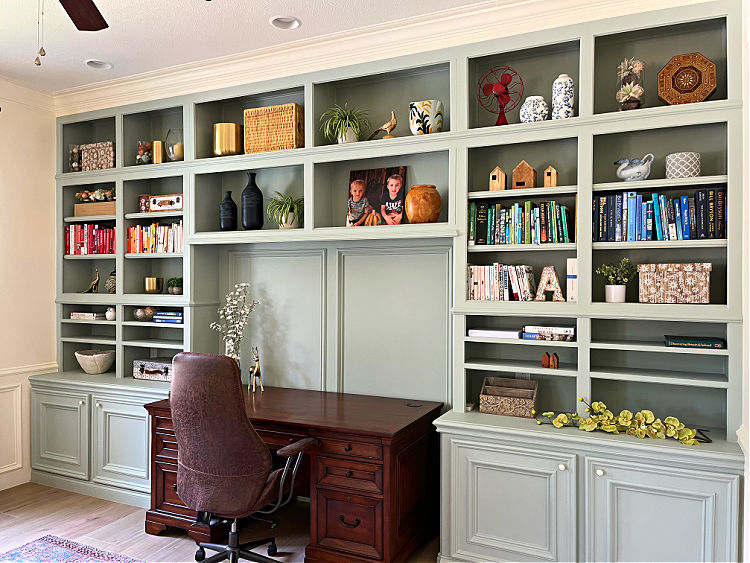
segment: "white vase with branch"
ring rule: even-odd
[[[235,360],[239,366],[240,360],[240,344],[249,316],[255,309],[259,302],[253,299],[248,303],[247,294],[249,287],[249,283],[235,284],[234,290],[228,293],[225,298],[225,304],[217,311],[219,315],[219,321],[210,323],[210,328],[220,333],[225,344],[225,354]]]

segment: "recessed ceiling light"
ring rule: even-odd
[[[109,62],[93,59],[88,59],[84,61],[85,65],[92,69],[101,70],[107,70],[113,68],[113,64]]]
[[[275,16],[269,19],[269,23],[274,27],[284,30],[290,30],[298,28],[301,24],[301,20],[295,17],[291,16]]]

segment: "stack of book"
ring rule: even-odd
[[[650,196],[633,191],[594,197],[593,202],[594,209],[593,242],[611,242],[626,241],[721,239],[726,238],[726,188],[696,190],[692,196],[684,195],[673,198],[654,193]]]
[[[178,223],[173,223],[168,225],[155,223],[144,226],[139,225],[134,227],[129,227],[127,234],[127,253],[181,253],[183,250],[183,230],[182,219]]]
[[[70,312],[70,319],[75,320],[105,320],[106,318],[105,313],[93,312]]]
[[[482,329],[468,329],[468,337],[483,338],[515,339],[521,339],[521,331],[517,330]]]
[[[697,348],[722,349],[726,349],[726,342],[724,339],[715,337],[689,336],[664,335],[665,346],[670,347]]]
[[[115,251],[115,228],[103,226],[98,224],[88,224],[84,223],[65,226],[64,235],[65,255],[113,254]]]
[[[180,311],[155,311],[152,321],[156,323],[173,324],[182,324],[183,320],[183,313]]]
[[[575,341],[575,327],[569,326],[551,326],[527,325],[523,327],[522,338],[528,340],[568,341]]]
[[[507,265],[495,263],[487,266],[477,266],[469,265],[467,279],[467,292],[469,300],[492,301],[530,301],[534,299],[536,291],[536,287],[533,269],[530,265]]]
[[[468,245],[544,244],[549,243],[564,243],[575,242],[570,230],[571,214],[567,207],[554,201],[540,202],[538,205],[526,200],[523,204],[517,203],[506,209],[500,204],[470,202],[468,212]]]

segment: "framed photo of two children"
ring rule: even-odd
[[[366,225],[370,226],[383,224],[388,225],[401,224],[405,219],[404,209],[406,174],[406,166],[350,171],[348,195],[346,227]]]

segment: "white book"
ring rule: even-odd
[[[483,329],[471,329],[467,332],[469,337],[495,338],[514,339],[521,339],[521,332],[516,330],[505,330]]]
[[[527,325],[523,327],[524,332],[535,333],[569,334],[575,335],[575,327],[569,326],[566,327],[554,326]]]

